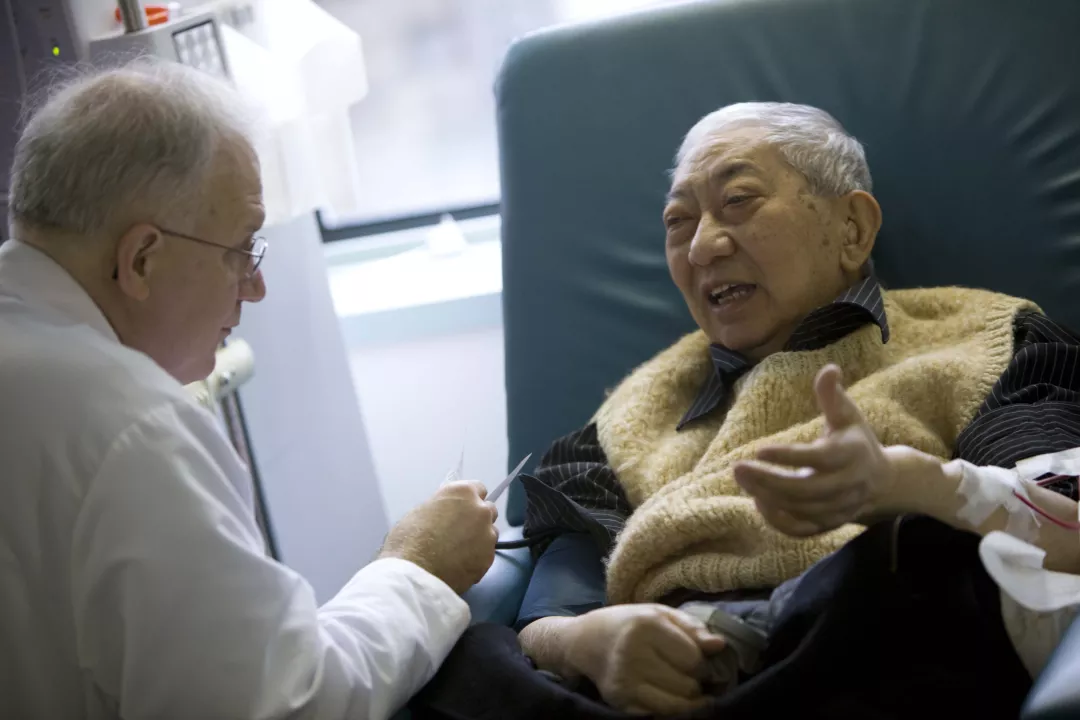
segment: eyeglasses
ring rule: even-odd
[[[255,276],[268,248],[268,243],[264,238],[257,236],[252,238],[250,249],[237,248],[209,241],[174,231],[158,226],[156,229],[163,234],[222,249],[228,252],[246,256],[247,262],[247,267],[244,271],[244,279],[250,279]]]

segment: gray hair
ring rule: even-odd
[[[201,198],[217,154],[241,140],[250,146],[254,127],[244,104],[231,86],[206,74],[176,63],[141,58],[120,68],[83,72],[52,88],[41,107],[28,115],[15,149],[9,193],[9,224],[35,228],[86,236],[121,231],[120,223],[135,221],[142,212],[147,220],[188,215]]]
[[[716,140],[723,131],[751,127],[764,131],[764,141],[776,148],[786,162],[805,177],[813,193],[823,196],[840,196],[856,190],[871,192],[872,181],[863,146],[843,128],[841,124],[827,112],[810,106],[775,102],[755,102],[729,105],[704,116],[687,134],[676,156],[676,166],[680,167],[700,150]]]

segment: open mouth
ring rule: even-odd
[[[748,298],[755,291],[757,286],[753,284],[735,283],[730,283],[717,286],[708,296],[710,304],[716,307],[722,307],[732,305]]]

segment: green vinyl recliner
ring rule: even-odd
[[[627,372],[694,327],[666,271],[661,216],[673,154],[686,130],[705,113],[735,101],[772,100],[813,104],[834,114],[865,146],[885,219],[874,256],[878,273],[892,287],[968,284],[1033,298],[1056,320],[1080,328],[1080,0],[714,0],[661,7],[609,20],[542,31],[516,42],[508,53],[496,87],[502,187],[505,346],[510,458],[539,457],[554,439],[586,423],[604,396]],[[532,568],[528,550],[503,551],[489,575],[467,595],[478,621],[513,623]],[[1072,662],[1072,697],[1050,696],[1041,682],[1031,697],[1030,718],[1080,717],[1080,626],[1043,677]],[[524,521],[524,492],[514,486],[507,516],[513,526]],[[1065,715],[1053,715],[1053,702],[1065,702]]]

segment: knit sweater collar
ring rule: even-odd
[[[785,346],[784,351],[793,352],[817,350],[833,343],[869,323],[874,323],[881,329],[882,343],[889,342],[889,327],[882,296],[882,289],[877,276],[870,274],[831,302],[813,311],[798,325]],[[706,380],[693,404],[677,425],[677,429],[681,430],[692,422],[709,414],[724,403],[734,382],[754,365],[750,359],[738,352],[714,344],[708,347],[714,370]]]

